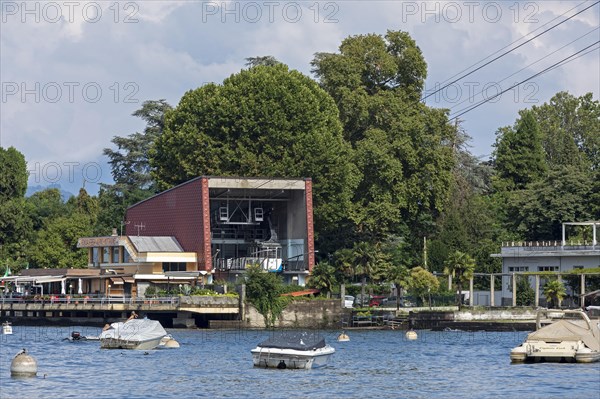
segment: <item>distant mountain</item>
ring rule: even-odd
[[[74,196],[74,194],[65,190],[62,189],[60,184],[51,184],[47,186],[36,185],[38,186],[28,186],[26,192],[26,197],[28,197],[34,194],[34,193],[48,189],[57,189],[60,191],[62,200],[66,201],[72,196]]]

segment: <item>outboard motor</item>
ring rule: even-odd
[[[72,339],[75,340],[80,340],[81,338],[81,336],[79,332],[75,331],[73,331],[71,335]]]

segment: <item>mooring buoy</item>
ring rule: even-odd
[[[37,363],[35,359],[27,353],[26,349],[24,347],[20,352],[16,354],[11,363],[11,377],[32,377],[36,376],[37,372]]]
[[[406,338],[409,340],[416,340],[418,337],[417,333],[413,330],[410,330],[406,332]]]

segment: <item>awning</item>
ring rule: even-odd
[[[121,278],[117,278],[111,277],[110,280],[112,284],[119,285],[123,285],[124,283],[123,279]]]
[[[45,276],[41,277],[36,277],[34,281],[38,284],[50,283],[55,282],[61,282],[66,280],[66,277],[60,276]]]
[[[126,283],[135,283],[135,279],[132,277],[122,277],[123,281]]]
[[[319,293],[320,291],[317,289],[308,289],[306,290],[293,292],[285,294],[282,294],[282,296],[290,296],[294,297],[310,295],[315,295]]]

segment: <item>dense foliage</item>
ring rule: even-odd
[[[491,159],[481,160],[469,153],[469,137],[458,121],[448,121],[448,110],[427,107],[421,100],[428,67],[418,46],[406,31],[389,31],[384,35],[357,35],[344,39],[335,53],[316,53],[311,63],[316,80],[290,69],[272,56],[248,57],[246,68],[217,84],[209,84],[186,92],[174,109],[165,100],[147,101],[132,115],[145,121],[144,131],[112,138],[112,148],[105,148],[115,184],[102,186],[97,197],[90,197],[83,189],[66,203],[55,188],[26,197],[27,173],[25,157],[16,148],[0,149],[0,273],[8,266],[15,272],[24,267],[86,267],[86,252],[75,248],[78,237],[110,234],[112,228],[121,228],[126,207],[198,175],[255,176],[311,178],[313,182],[315,237],[320,263],[308,281],[313,286],[330,293],[338,283],[356,283],[363,295],[376,284],[383,292],[393,285],[400,294],[405,290],[421,298],[439,288],[432,272],[452,274],[458,291],[476,273],[500,273],[500,260],[489,255],[498,252],[502,240],[554,240],[560,238],[562,221],[600,220],[600,102],[590,94],[577,97],[562,91],[545,104],[521,110],[512,126],[499,127]],[[277,300],[281,284],[274,274],[248,273],[249,297],[271,326],[285,304]],[[525,304],[533,302],[525,280],[520,278],[517,302]],[[589,240],[591,231],[580,229],[569,232],[582,241]],[[475,287],[488,288],[490,279],[475,278]],[[550,284],[549,297],[561,293],[557,283]],[[261,301],[260,296],[269,297],[275,307]]]

